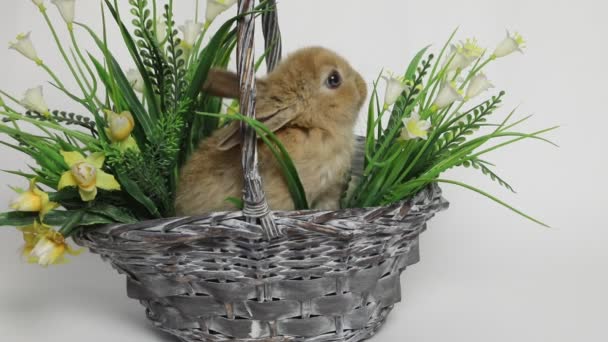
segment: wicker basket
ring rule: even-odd
[[[378,330],[395,303],[401,300],[400,274],[408,266],[418,261],[418,236],[426,227],[426,222],[437,212],[448,207],[438,186],[431,186],[417,194],[413,199],[382,208],[348,209],[332,212],[310,211],[288,212],[271,212],[266,204],[258,172],[255,132],[246,128],[243,157],[246,183],[244,197],[245,209],[241,212],[214,213],[206,216],[156,220],[130,225],[115,225],[79,232],[75,238],[78,243],[99,254],[120,272],[127,275],[128,296],[139,300],[147,309],[147,314],[157,327],[187,341],[360,341],[370,337]],[[242,110],[250,116],[254,116],[255,81],[253,63],[253,16],[247,15],[239,22],[238,69],[242,83]],[[263,21],[267,46],[272,47],[268,65],[271,70],[280,58],[280,35],[275,11],[264,14]],[[239,13],[250,12],[255,0],[239,0]],[[353,163],[353,174],[362,170],[363,154],[359,152]]]

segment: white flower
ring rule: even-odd
[[[512,36],[507,30],[507,36],[497,47],[492,56],[492,57],[497,58],[504,57],[518,51],[523,53],[523,49],[525,44],[525,40],[523,38],[519,33],[514,33]]]
[[[482,73],[479,73],[471,80],[467,89],[466,94],[466,100],[471,99],[481,94],[489,89],[494,87],[492,83],[488,79],[486,75]]]
[[[167,25],[165,21],[162,17],[156,18],[155,34],[158,42],[163,42],[167,37]]]
[[[24,97],[20,102],[23,106],[29,110],[37,112],[46,116],[50,115],[48,107],[43,97],[43,92],[42,85],[34,88],[28,89],[25,93]]]
[[[474,39],[468,39],[458,45],[451,45],[451,52],[448,59],[446,63],[451,60],[450,64],[447,70],[450,71],[460,71],[465,69],[469,66],[476,60],[482,56],[485,50],[479,46],[477,40],[473,38]]]
[[[385,106],[390,106],[394,104],[402,94],[405,91],[409,88],[409,82],[403,77],[398,77],[390,72],[386,72],[382,77],[387,83],[386,91],[385,96]]]
[[[75,17],[75,0],[51,0],[52,3],[57,6],[58,9],[65,22],[70,26],[73,22]]]
[[[130,69],[129,71],[128,69],[126,76],[128,81],[135,91],[142,93],[143,93],[144,89],[144,83],[143,78],[138,70],[134,69]]]
[[[238,0],[207,0],[206,19],[208,23],[212,22],[217,16],[228,9],[235,4]]]
[[[39,64],[43,64],[41,60],[38,56],[36,51],[30,38],[31,32],[26,33],[28,34],[20,34],[16,37],[17,41],[9,43],[9,48],[17,51],[27,58]]]
[[[39,6],[39,7],[44,5],[44,0],[32,0],[32,1],[35,5]]]
[[[185,24],[178,28],[183,32],[184,36],[182,44],[184,44],[187,49],[191,49],[195,43],[198,37],[202,33],[203,24],[194,22],[192,20],[188,20]]]
[[[418,112],[413,112],[410,117],[403,120],[404,126],[401,132],[401,138],[405,140],[416,139],[418,138],[426,140],[428,137],[428,130],[430,129],[431,125],[430,121],[426,120],[420,120],[420,116]]]
[[[462,101],[463,99],[462,93],[454,82],[446,82],[442,87],[438,95],[433,104],[436,109],[442,109],[451,105],[457,101]]]

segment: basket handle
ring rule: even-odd
[[[272,71],[280,61],[282,57],[282,39],[278,19],[278,12],[276,2],[275,0],[268,0],[265,9],[268,11],[263,13],[262,18],[262,24],[265,41],[266,61],[268,72]]]
[[[257,140],[255,129],[241,122],[241,129],[243,136],[242,164],[244,177],[244,186],[243,197],[244,207],[243,212],[248,222],[257,224],[258,220],[267,238],[272,239],[282,235],[275,222],[266,199],[258,167]],[[250,118],[255,118],[256,91],[255,68],[255,47],[254,43],[255,23],[255,16],[253,12],[255,7],[255,0],[238,0],[238,15],[243,15],[238,24],[237,57],[237,72],[239,76],[240,88],[240,106],[242,114]],[[268,20],[270,30],[268,34],[276,39],[278,30],[276,17]],[[270,61],[276,63],[280,55],[275,52]],[[272,30],[272,26],[276,26],[277,30]]]

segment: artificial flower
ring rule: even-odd
[[[460,71],[465,69],[469,66],[476,60],[482,56],[485,50],[479,46],[476,39],[467,39],[466,41],[462,42],[458,45],[451,45],[451,52],[450,57],[448,60],[450,64],[447,70],[450,71]]]
[[[192,49],[193,45],[195,44],[197,39],[202,32],[203,24],[195,22],[191,20],[187,20],[185,24],[178,28],[183,32],[184,37],[182,43],[185,48],[189,50]]]
[[[22,232],[24,243],[24,245],[21,250],[23,256],[27,259],[29,263],[38,263],[38,258],[31,256],[32,252],[43,235],[52,230],[50,226],[40,223],[36,220],[32,225],[18,228],[17,229]]]
[[[403,77],[399,77],[390,72],[386,72],[382,77],[387,83],[386,91],[385,96],[385,107],[388,107],[394,104],[402,94],[405,91],[410,87],[410,82]]]
[[[403,120],[404,127],[401,132],[401,138],[405,140],[418,139],[418,138],[426,140],[428,137],[428,130],[430,129],[431,125],[430,121],[426,120],[421,120],[419,113],[413,112],[410,117]]]
[[[519,33],[514,33],[512,36],[507,30],[507,36],[497,47],[492,56],[494,58],[499,58],[504,57],[518,51],[523,53],[523,49],[525,44],[525,40],[523,38]]]
[[[120,185],[112,175],[105,173],[102,169],[105,158],[104,153],[94,153],[86,158],[78,152],[69,152],[61,151],[66,163],[71,169],[63,174],[58,185],[58,190],[68,187],[78,187],[81,198],[84,202],[88,202],[93,201],[96,197],[98,188],[106,190],[121,190]]]
[[[222,13],[227,10],[237,2],[237,0],[207,0],[206,17],[207,23],[211,23],[216,17]]]
[[[9,48],[17,51],[27,58],[35,62],[39,65],[41,65],[42,61],[39,57],[33,44],[30,37],[31,31],[26,34],[19,34],[16,38],[16,42],[9,42]]]
[[[479,73],[471,80],[467,89],[465,99],[468,100],[473,98],[488,90],[494,87],[492,83],[488,79],[486,75],[482,73]]]
[[[14,210],[21,212],[39,212],[42,219],[46,214],[60,206],[58,204],[50,201],[47,193],[39,189],[36,185],[36,180],[32,179],[28,190],[23,192],[11,202],[10,207]]]
[[[462,91],[459,90],[455,82],[445,82],[440,90],[438,95],[433,104],[433,107],[435,110],[442,109],[451,105],[455,102],[463,100],[463,96]]]
[[[50,229],[41,236],[30,254],[31,257],[35,259],[38,264],[45,267],[55,264],[62,264],[66,262],[65,255],[67,253],[74,256],[78,255],[82,252],[73,250],[66,242],[64,236],[60,233],[51,229]]]
[[[164,41],[167,37],[167,25],[165,21],[162,17],[158,17],[156,20],[155,31],[156,38],[159,43]]]
[[[129,69],[127,72],[126,77],[129,83],[133,88],[134,90],[138,92],[143,93],[144,89],[144,81],[142,76],[140,72],[136,69]]]
[[[45,117],[49,117],[50,115],[49,109],[43,97],[43,90],[42,85],[34,88],[28,89],[25,93],[24,97],[20,102],[26,109],[37,112],[45,116]]]
[[[75,16],[75,0],[51,0],[52,3],[57,6],[58,9],[65,22],[70,26],[71,26],[74,20]]]
[[[106,130],[107,135],[118,148],[119,150],[124,151],[128,149],[137,149],[137,144],[131,134],[135,126],[135,122],[131,113],[126,111],[118,114],[108,110],[106,112],[106,119],[108,123],[108,127]]]

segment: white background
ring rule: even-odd
[[[509,91],[501,116],[519,104],[520,115],[536,114],[526,127],[530,131],[558,124],[563,128],[550,136],[562,146],[558,149],[540,143],[526,142],[495,154],[491,160],[497,164],[499,172],[514,185],[519,194],[511,195],[473,170],[455,171],[445,176],[480,186],[549,223],[553,229],[544,229],[469,191],[445,185],[445,195],[453,206],[433,220],[422,238],[422,262],[404,273],[404,303],[397,306],[386,326],[373,341],[465,341],[469,342],[546,341],[608,342],[608,228],[605,220],[608,162],[605,128],[608,124],[606,108],[608,48],[606,44],[608,7],[604,1],[526,0],[395,1],[381,0],[282,0],[280,6],[286,52],[309,45],[323,45],[344,54],[369,82],[383,66],[401,72],[416,51],[432,42],[436,50],[455,27],[460,26],[459,40],[473,35],[490,48],[504,38],[506,28],[519,30],[529,42],[525,55],[513,55],[490,66],[486,72],[498,88]],[[43,269],[19,261],[20,236],[13,229],[1,228],[0,233],[0,341],[65,341],[69,339],[93,341],[174,341],[150,328],[138,303],[126,298],[124,280],[94,255],[83,255],[68,265]],[[38,12],[28,0],[3,1],[0,13],[0,42],[8,42],[21,32],[30,30],[41,57],[66,79],[67,75]],[[0,55],[0,88],[20,96],[24,90],[47,81],[42,71],[13,51],[1,50]],[[98,1],[77,1],[78,19],[99,28]],[[26,159],[5,148],[1,149],[1,169],[26,169]],[[77,109],[45,84],[46,97],[52,108]],[[192,19],[193,0],[176,1],[181,20]],[[127,53],[114,34],[113,51],[128,68]],[[24,181],[2,174],[0,184],[26,185]],[[0,197],[3,209],[13,195],[4,185]],[[61,23],[54,7],[49,9],[54,22]]]

